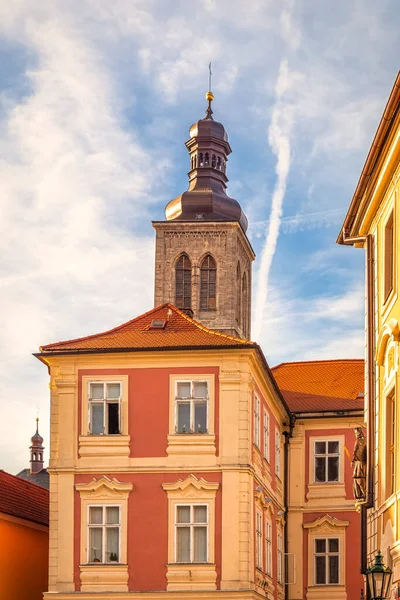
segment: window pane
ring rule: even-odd
[[[107,562],[118,562],[119,558],[119,528],[106,528],[106,558]]]
[[[207,507],[205,506],[195,506],[194,509],[194,523],[207,523]]]
[[[187,398],[191,397],[191,391],[190,382],[182,382],[177,384],[177,397],[180,398]]]
[[[102,562],[103,558],[102,557],[102,528],[89,528],[89,562]]]
[[[178,433],[190,433],[190,402],[179,402],[177,406],[178,416]]]
[[[194,553],[193,558],[194,562],[207,562],[207,527],[194,527]]]
[[[328,460],[328,481],[338,481],[339,477],[339,457],[329,457]]]
[[[316,539],[315,542],[315,549],[316,553],[325,553],[326,549],[326,540],[324,539]]]
[[[339,540],[337,539],[330,539],[328,540],[329,548],[329,552],[333,553],[339,551]]]
[[[207,402],[200,401],[195,403],[195,420],[194,425],[196,433],[203,433],[207,432]]]
[[[108,417],[108,429],[107,434],[117,434],[120,432],[119,427],[119,403],[113,403],[107,403]]]
[[[103,384],[101,383],[94,383],[90,384],[90,398],[95,399],[103,399],[104,397]]]
[[[180,506],[178,507],[177,508],[177,523],[190,523],[190,506]]]
[[[337,441],[331,441],[333,442],[328,442],[328,453],[331,454],[338,454],[339,452],[339,442]]]
[[[100,524],[102,523],[103,515],[103,508],[101,507],[90,507],[89,512],[89,523],[92,524]]]
[[[326,582],[326,557],[324,556],[316,556],[315,558],[316,572],[316,578],[315,580],[316,584],[325,584]]]
[[[207,382],[194,382],[194,397],[197,398],[207,398],[207,394],[208,386]]]
[[[107,507],[106,510],[106,523],[109,524],[119,524],[119,507]]]
[[[107,384],[107,398],[110,399],[116,399],[120,397],[120,384],[118,383],[111,383]]]
[[[315,460],[315,481],[318,482],[325,482],[326,480],[326,462],[324,457],[316,457]]]
[[[329,583],[334,584],[339,583],[339,555],[329,556]]]
[[[104,433],[104,407],[103,403],[90,403],[91,415],[91,434],[100,434]]]
[[[177,530],[177,562],[190,562],[190,527],[178,527]]]
[[[315,442],[315,454],[325,454],[326,447],[326,443],[324,442]]]

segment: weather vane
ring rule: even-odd
[[[212,120],[212,116],[213,112],[211,107],[211,103],[214,98],[214,96],[212,92],[211,91],[212,75],[211,62],[209,64],[209,90],[206,94],[206,100],[209,102],[208,107],[206,111],[206,118]]]
[[[212,64],[210,61],[209,66],[209,90],[207,91],[211,92],[212,74]]]

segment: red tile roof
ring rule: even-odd
[[[16,517],[44,525],[48,526],[49,522],[49,491],[37,485],[21,479],[0,469],[0,513],[4,513]]]
[[[40,348],[42,354],[64,352],[85,352],[124,350],[189,348],[197,347],[201,348],[224,347],[257,346],[254,343],[209,329],[195,321],[172,305],[165,303],[138,317],[111,330],[86,337],[45,345]],[[152,320],[166,320],[165,328],[151,328]]]
[[[273,375],[289,407],[292,412],[312,412],[335,411],[362,409],[364,405],[363,397],[364,387],[364,360],[360,359],[352,360],[330,360],[284,363],[276,366],[271,369]]]

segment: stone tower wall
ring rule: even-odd
[[[192,264],[192,309],[194,318],[209,328],[245,338],[250,338],[252,265],[255,255],[240,225],[236,222],[190,222],[168,221],[153,223],[156,233],[155,284],[155,306],[168,302],[175,304],[175,264],[181,253],[187,253]],[[215,258],[217,269],[217,293],[215,310],[200,310],[200,266],[203,259],[209,253]],[[237,268],[239,262],[241,275],[246,272],[247,282],[247,290],[242,299],[242,316],[238,314],[239,307],[238,294]]]

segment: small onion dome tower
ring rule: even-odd
[[[231,151],[227,134],[223,125],[213,119],[211,104],[215,96],[210,91],[205,94],[208,105],[205,118],[198,121],[190,127],[190,138],[186,143],[190,157],[189,186],[188,190],[168,203],[165,210],[166,220],[193,221],[234,221],[239,222],[243,231],[247,229],[247,219],[238,202],[227,195],[226,190],[228,179],[226,175],[227,158]]]
[[[44,449],[43,444],[43,439],[40,435],[38,429],[39,417],[36,420],[36,432],[31,439],[30,454],[30,473],[32,474],[39,473],[43,468],[44,463],[43,456]]]

